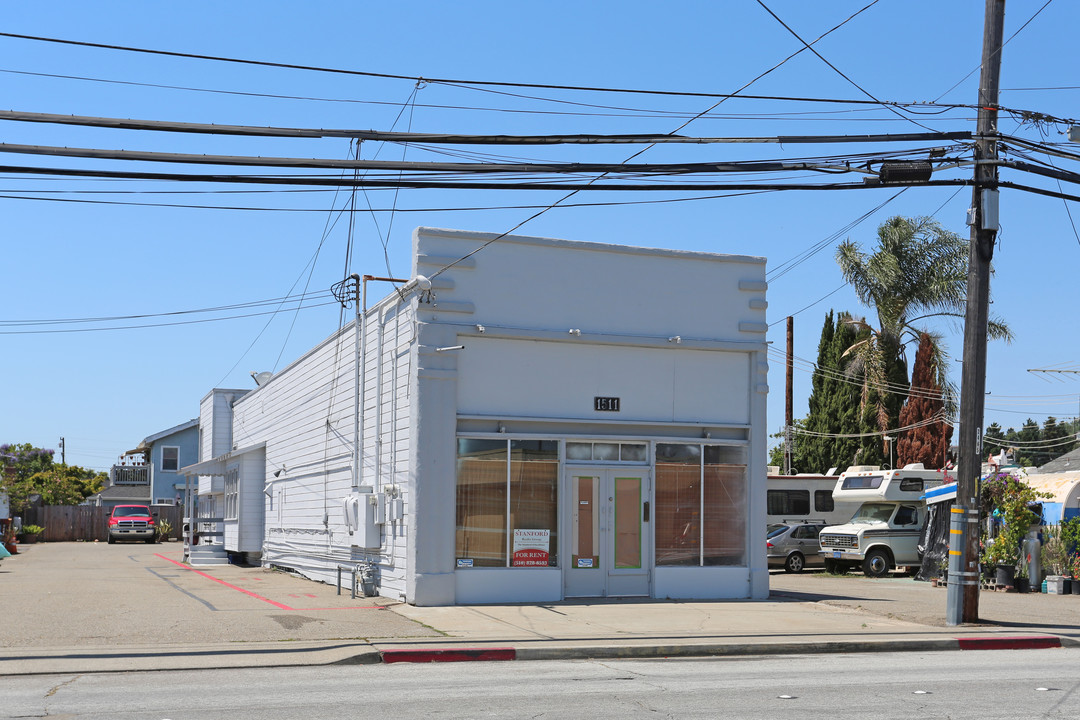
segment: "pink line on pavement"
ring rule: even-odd
[[[194,569],[182,563],[164,556],[159,553],[154,554],[160,558],[197,574],[205,578],[209,579],[254,598],[270,604],[283,610],[291,611],[295,609],[288,606],[261,596],[255,593],[236,586],[226,582],[206,573]]]

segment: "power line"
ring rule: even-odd
[[[606,111],[602,112],[579,112],[467,105],[451,105],[416,102],[415,107],[425,109],[513,114],[576,117],[605,117],[647,119],[685,119],[695,117],[692,112],[651,108],[633,108],[511,93],[496,93],[504,96]],[[331,103],[344,103],[399,107],[400,102],[278,94],[119,80],[72,75],[34,72],[0,68],[1,73],[98,83],[247,97]],[[902,122],[906,118],[888,117],[839,118],[825,116],[871,112],[875,108],[850,108],[852,109],[761,113],[737,113],[711,114],[698,119],[711,121],[742,120],[800,121],[865,122]],[[969,110],[971,106],[906,103],[904,108],[935,107],[938,114],[958,109]],[[964,118],[949,118],[950,121],[969,121]],[[462,89],[481,90],[463,85]]]
[[[198,324],[231,320],[277,314],[280,310],[276,308],[268,311],[231,315],[223,317],[158,323],[154,324],[121,325],[117,326],[30,330],[0,330],[0,335],[27,335],[60,334],[115,331],[120,330],[145,329],[174,326]],[[332,301],[303,306],[304,310],[336,305],[336,301]]]
[[[834,65],[809,44],[793,29],[778,16],[761,0],[757,0],[758,4],[782,26],[812,53],[850,84],[876,103],[903,118],[897,109],[882,101],[858,84]],[[911,118],[904,118],[910,122],[929,131],[933,130]]]
[[[46,202],[71,203],[122,206],[234,211],[313,213],[339,212],[343,214],[356,213],[420,213],[443,212],[483,212],[497,210],[528,210],[545,208],[549,205],[502,205],[404,208],[296,208],[220,205],[205,205],[189,203],[164,203],[33,196],[0,194],[0,199]],[[566,208],[609,207],[696,202],[754,195],[772,192],[771,190],[761,190],[665,199],[567,203],[559,206]],[[140,194],[144,191],[16,191],[5,192],[31,192],[123,194]],[[331,192],[330,188],[313,190],[224,191],[205,191],[212,193],[247,192],[285,193],[294,192]],[[168,194],[167,190],[151,194]],[[183,190],[173,194],[186,194]]]
[[[105,322],[170,317],[193,314],[222,312],[240,309],[247,309],[288,302],[300,302],[306,299],[327,299],[331,297],[330,293],[326,291],[293,295],[287,295],[282,297],[209,307],[156,313],[70,318],[36,319],[6,319],[0,318],[0,327],[27,325],[38,325]]]
[[[0,173],[8,172],[47,175],[120,179],[163,180],[185,182],[296,185],[335,187],[399,187],[441,189],[542,190],[558,191],[575,190],[702,192],[707,191],[827,190],[880,189],[881,185],[861,183],[720,183],[710,182],[688,183],[608,183],[555,181],[543,182],[498,182],[431,180],[420,179],[388,180],[368,178],[351,179],[310,176],[209,174],[95,170],[83,169],[0,165]],[[922,187],[950,187],[971,185],[972,181],[967,179],[933,180],[889,183],[893,186]]]
[[[111,44],[97,43],[23,34],[0,32],[0,37],[110,50],[257,66],[385,79],[405,80],[415,83],[424,83],[448,85],[529,88],[556,90],[703,98],[732,98],[824,103],[890,105],[897,106],[926,104],[826,98],[752,95],[642,89],[515,82],[488,80],[470,80],[439,78],[343,69],[320,66],[254,60],[231,57],[161,50]]]
[[[802,135],[747,137],[693,137],[671,134],[598,134],[490,135],[401,132],[354,129],[311,128],[233,125],[131,119],[0,110],[0,120],[22,122],[150,131],[262,137],[315,138],[347,138],[379,142],[399,142],[437,144],[530,145],[585,144],[725,144],[741,143],[806,144],[955,141],[973,139],[971,131],[849,135]]]

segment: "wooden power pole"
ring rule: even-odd
[[[986,0],[978,114],[973,200],[969,218],[971,226],[960,405],[959,458],[956,499],[951,513],[947,610],[947,625],[978,622],[979,578],[979,477],[981,473],[981,430],[983,425],[990,270],[998,225],[997,123],[997,115],[1005,0]]]
[[[794,436],[793,421],[793,338],[793,316],[787,316],[786,353],[786,383],[785,406],[785,429],[784,444],[785,474],[792,475],[792,463]]]

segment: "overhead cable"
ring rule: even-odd
[[[686,97],[717,98],[729,98],[848,104],[862,104],[903,106],[924,104],[854,99],[744,95],[740,93],[714,93],[587,86],[483,80],[469,80],[428,77],[354,70],[308,65],[254,60],[230,57],[152,49],[4,32],[0,32],[0,37],[102,49],[267,67],[386,79],[406,80],[415,83],[531,88],[556,90]],[[968,107],[961,104],[954,107]]]
[[[749,137],[694,137],[664,134],[606,134],[486,135],[381,131],[357,129],[334,129],[232,125],[128,119],[0,110],[0,120],[122,129],[205,134],[266,137],[317,138],[338,137],[380,142],[400,142],[438,144],[529,145],[584,144],[734,144],[739,143],[808,144],[897,142],[925,142],[971,140],[971,131],[849,135],[805,135]]]
[[[804,190],[820,191],[881,189],[882,186],[863,183],[721,183],[710,182],[690,183],[635,183],[527,182],[515,181],[499,182],[396,179],[385,180],[362,177],[358,179],[306,176],[245,175],[178,173],[164,173],[25,166],[0,166],[0,172],[121,179],[162,180],[185,182],[296,185],[332,187],[405,187],[423,189],[549,190],[554,191],[578,190],[607,191],[666,191],[670,192]],[[969,179],[950,179],[889,183],[893,187],[911,186],[924,187],[970,186],[974,181]]]

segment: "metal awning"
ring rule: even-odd
[[[212,459],[180,468],[179,473],[186,476],[221,476],[225,474],[225,468],[227,463],[253,451],[264,449],[266,445],[265,441],[254,445],[234,450]]]

